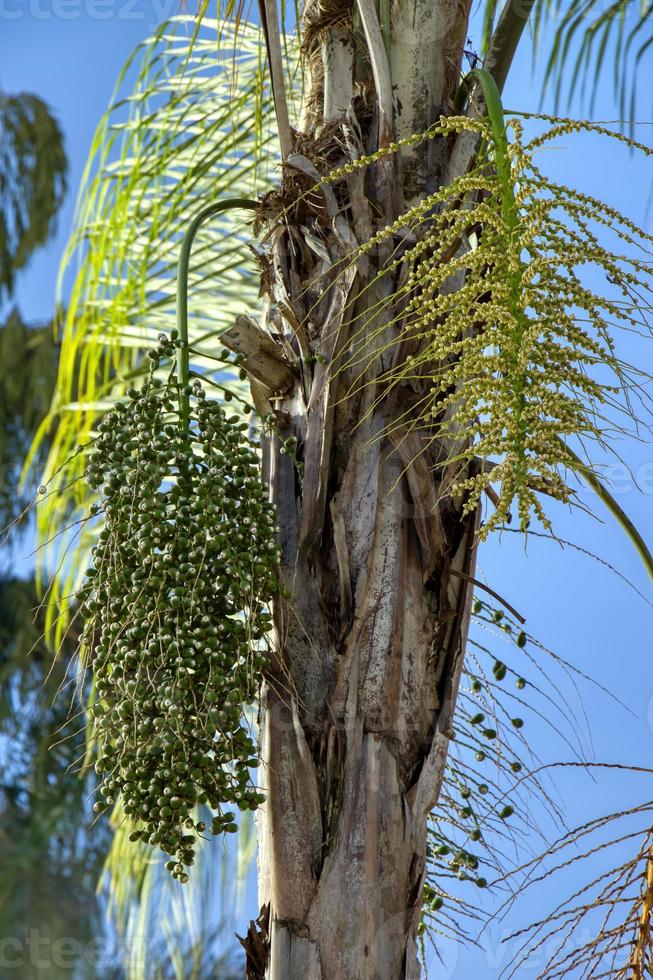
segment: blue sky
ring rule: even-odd
[[[581,554],[549,542],[507,533],[482,545],[478,575],[504,596],[527,618],[529,632],[596,679],[628,707],[621,707],[591,685],[583,685],[583,697],[591,723],[595,755],[601,761],[622,761],[645,766],[653,763],[653,675],[650,646],[653,629],[653,608],[603,566]],[[164,15],[176,12],[177,5],[167,0],[0,0],[0,88],[7,91],[31,90],[46,99],[56,113],[64,131],[71,163],[70,190],[55,239],[34,258],[20,278],[14,299],[26,320],[46,319],[52,311],[58,261],[71,227],[75,196],[94,128],[110,97],[118,72],[132,49]],[[547,155],[546,169],[561,181],[602,197],[650,230],[651,163],[594,137],[579,137]],[[611,563],[653,601],[653,589],[630,545],[599,503],[586,495],[599,520],[552,506],[557,533]],[[653,777],[604,775],[594,780],[578,771],[556,773],[555,782],[571,825],[607,810],[652,797]],[[653,449],[649,444],[624,439],[619,450],[643,487],[638,490],[625,467],[611,471],[618,500],[653,546]],[[434,966],[429,976],[494,978],[502,962],[501,925],[490,932],[490,952],[467,952],[448,945],[444,968]],[[507,107],[527,111],[538,110],[540,85],[533,73],[530,44],[525,39],[503,98]],[[571,758],[568,748],[550,734],[545,722],[534,720],[529,728],[541,754],[550,760]],[[607,119],[616,117],[610,73],[606,71],[600,85],[595,116]],[[652,349],[628,336],[620,339],[625,357],[645,366],[653,361]],[[526,899],[516,916],[522,920],[541,914]],[[650,126],[640,126],[638,136],[650,143]],[[525,968],[517,976],[536,976],[538,971]],[[552,111],[550,98],[542,108]],[[640,106],[645,117],[649,104]]]

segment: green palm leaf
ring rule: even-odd
[[[622,118],[634,119],[637,108],[637,99],[642,63],[653,41],[653,5],[647,0],[612,0],[607,5],[596,0],[570,0],[561,18],[560,7],[551,0],[538,0],[533,21],[535,42],[542,45],[545,28],[550,22],[553,27],[552,42],[546,65],[544,86],[552,86],[556,105],[564,98],[570,99],[576,95],[590,97],[590,111],[593,111],[599,79],[605,74],[604,62],[607,54],[611,52],[613,59],[613,85]]]
[[[121,396],[129,379],[139,373],[143,349],[174,326],[176,312],[175,275],[181,237],[200,204],[231,196],[253,197],[268,182],[276,153],[269,91],[262,70],[259,29],[241,22],[237,27],[204,19],[198,29],[192,18],[178,17],[162,27],[136,51],[124,68],[111,104],[95,135],[79,196],[76,224],[62,263],[59,289],[70,281],[70,297],[62,331],[60,370],[52,409],[32,447],[33,454],[54,419],[58,424],[43,478],[49,489],[36,514],[41,541],[48,540],[48,528],[71,525],[89,505],[89,491],[80,480],[85,458],[75,450],[92,438],[96,417]],[[194,248],[190,274],[190,343],[210,357],[195,356],[194,368],[215,372],[219,333],[239,314],[255,307],[258,286],[242,213],[225,212],[201,230]],[[74,561],[70,561],[70,539],[64,534],[42,552],[40,569],[57,570],[51,583],[49,628],[58,620],[53,642],[59,643],[67,620],[61,609],[62,597],[74,594],[84,567],[82,554],[93,542],[83,525],[74,545]],[[221,383],[241,397],[246,391],[233,370],[222,364]],[[129,88],[127,75],[136,72],[136,82]]]

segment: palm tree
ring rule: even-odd
[[[68,165],[62,132],[50,108],[38,97],[29,93],[11,94],[0,92],[0,301],[11,297],[17,272],[25,268],[33,253],[47,242],[55,230],[57,215],[66,193]],[[18,311],[13,309],[0,329],[0,470],[3,479],[0,488],[0,526],[6,527],[22,509],[18,484],[23,460],[38,426],[46,414],[56,379],[56,353],[53,329],[50,324],[32,330],[23,324]]]
[[[276,102],[285,172],[283,225],[273,224],[271,298],[286,305],[295,345],[302,339],[317,362],[312,366],[296,347],[301,362],[290,389],[277,404],[281,426],[266,446],[266,470],[279,515],[285,584],[293,598],[275,604],[275,625],[282,644],[282,669],[267,681],[261,696],[262,755],[269,792],[259,828],[261,901],[271,907],[269,977],[415,977],[429,814],[438,801],[446,765],[470,615],[480,512],[446,489],[452,474],[440,465],[457,454],[405,422],[424,397],[412,380],[389,393],[382,390],[392,357],[409,358],[415,342],[395,347],[396,314],[383,299],[400,287],[400,278],[382,274],[395,243],[389,239],[363,266],[350,265],[328,290],[329,270],[341,266],[361,239],[365,242],[439,187],[456,181],[473,166],[479,145],[463,135],[408,145],[349,177],[314,203],[301,193],[326,171],[424,132],[453,107],[459,88],[468,29],[469,5],[402,3],[380,13],[372,3],[326,10],[316,3],[305,6],[301,49],[308,69],[303,95],[302,136],[294,137],[286,125],[281,99]],[[485,62],[503,78],[526,20],[507,4]],[[301,483],[292,456],[278,454],[288,438],[296,441],[304,465]],[[366,358],[360,377],[347,348],[360,345]],[[267,43],[273,53],[279,42],[268,22]]]
[[[480,748],[474,697],[484,687],[471,677],[471,694],[460,695],[479,540],[509,518],[512,502],[524,531],[533,519],[547,524],[542,495],[569,501],[569,474],[589,481],[627,530],[650,570],[647,546],[600,482],[583,450],[609,438],[599,422],[606,399],[628,418],[628,394],[642,380],[614,354],[610,324],[640,325],[634,292],[647,290],[646,262],[617,255],[600,243],[587,222],[609,220],[628,243],[647,246],[651,238],[599,203],[546,181],[530,155],[555,134],[573,132],[574,124],[553,121],[550,131],[525,144],[517,124],[506,128],[499,95],[533,5],[507,3],[494,27],[490,22],[483,68],[464,75],[470,3],[305,4],[301,18],[301,72],[272,2],[261,4],[268,71],[260,71],[257,27],[220,22],[218,56],[207,18],[188,44],[166,24],[146,46],[134,93],[100,124],[72,253],[85,256],[66,321],[63,362],[53,409],[59,423],[46,477],[49,498],[39,514],[42,528],[84,512],[91,498],[76,483],[75,497],[65,489],[83,472],[80,440],[95,439],[97,415],[121,398],[126,378],[146,374],[141,351],[172,324],[178,244],[200,200],[211,203],[219,187],[235,207],[199,234],[189,289],[193,324],[181,347],[206,376],[221,362],[215,379],[226,400],[254,404],[261,423],[262,473],[278,516],[281,587],[272,602],[275,640],[258,699],[264,796],[258,815],[260,917],[245,941],[249,976],[268,980],[416,977],[424,902],[434,912],[442,903],[440,881],[426,881],[435,860],[449,853],[453,830],[464,830],[450,866],[482,888],[469,842],[482,840],[479,830],[464,831],[468,808],[452,798],[455,786],[466,801],[476,785],[489,822],[502,827],[514,807],[500,804],[478,771],[488,753]],[[256,209],[261,303],[246,265],[246,239],[235,206],[249,208],[253,194],[268,189]],[[575,270],[586,261],[601,267],[620,291],[620,303],[587,290]],[[54,583],[54,599],[73,594],[83,582],[83,561],[67,566]],[[516,622],[478,602],[477,614],[502,624],[520,649],[529,641]],[[269,128],[272,103],[282,171],[274,186],[264,167],[274,140]],[[474,761],[455,763],[449,747],[462,730],[473,750]],[[616,399],[590,377],[597,360],[613,374]],[[84,523],[81,552],[97,540],[97,523]],[[236,314],[259,309],[264,324]],[[592,333],[572,311],[586,310]],[[500,681],[507,674],[499,659],[492,666]],[[482,733],[488,745],[498,733],[488,725]]]
[[[0,329],[0,362],[2,369],[0,376],[0,471],[2,478],[0,485],[0,526],[5,528],[18,517],[37,487],[21,487],[20,480],[22,465],[36,431],[47,414],[55,385],[57,370],[58,349],[52,325],[28,326],[22,322],[19,312],[14,308]]]
[[[38,97],[30,93],[11,94],[0,92],[0,298],[11,293],[16,272],[24,268],[33,252],[45,243],[53,232],[57,215],[66,191],[67,162],[61,130],[49,107]]]

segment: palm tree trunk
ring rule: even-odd
[[[284,222],[273,224],[273,259],[266,281],[273,307],[272,330],[281,333],[295,363],[291,389],[274,403],[276,423],[266,446],[265,471],[278,512],[287,598],[277,601],[274,611],[278,661],[266,684],[261,703],[262,783],[268,791],[259,826],[260,904],[270,906],[267,980],[394,980],[418,977],[417,941],[426,853],[427,815],[438,799],[444,773],[469,617],[478,514],[462,515],[463,501],[446,492],[454,471],[444,463],[452,448],[425,442],[397,422],[419,398],[418,390],[400,390],[387,397],[378,379],[393,358],[408,354],[399,340],[399,311],[380,301],[393,296],[398,274],[377,276],[386,258],[383,248],[350,266],[346,256],[411,203],[469,162],[462,152],[452,164],[452,146],[434,141],[409,153],[394,154],[306,197],[300,197],[324,173],[395,139],[423,130],[449,108],[459,77],[470,3],[456,0],[400,0],[379,15],[372,0],[361,0],[354,15],[348,1],[327,6],[315,0],[304,9],[304,51],[310,70],[304,98],[304,128],[286,162],[279,204],[286,209]],[[364,379],[353,364],[353,351],[364,352]]]

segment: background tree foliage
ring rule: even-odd
[[[11,292],[16,272],[24,267],[35,250],[46,242],[53,232],[57,214],[66,192],[67,159],[64,148],[63,137],[57,121],[45,102],[29,92],[15,95],[0,92],[0,299]]]
[[[25,458],[39,426],[47,414],[52,398],[56,380],[59,350],[52,325],[35,326],[23,324],[18,309],[13,309],[0,330],[0,527],[5,527],[14,521],[34,496],[37,469],[31,470],[26,481],[21,486],[21,475]]]
[[[94,896],[103,864],[109,837],[105,827],[89,835],[91,780],[80,777],[79,768],[84,752],[84,736],[79,717],[79,701],[71,695],[71,642],[55,662],[42,636],[43,615],[34,617],[39,600],[32,580],[11,578],[0,580],[0,763],[2,774],[0,789],[0,850],[4,855],[4,870],[0,884],[0,929],[3,935],[26,941],[33,929],[50,944],[63,937],[73,937],[82,945],[103,934],[101,907]],[[24,976],[33,975],[26,963]],[[72,975],[72,971],[62,970],[60,976]]]

